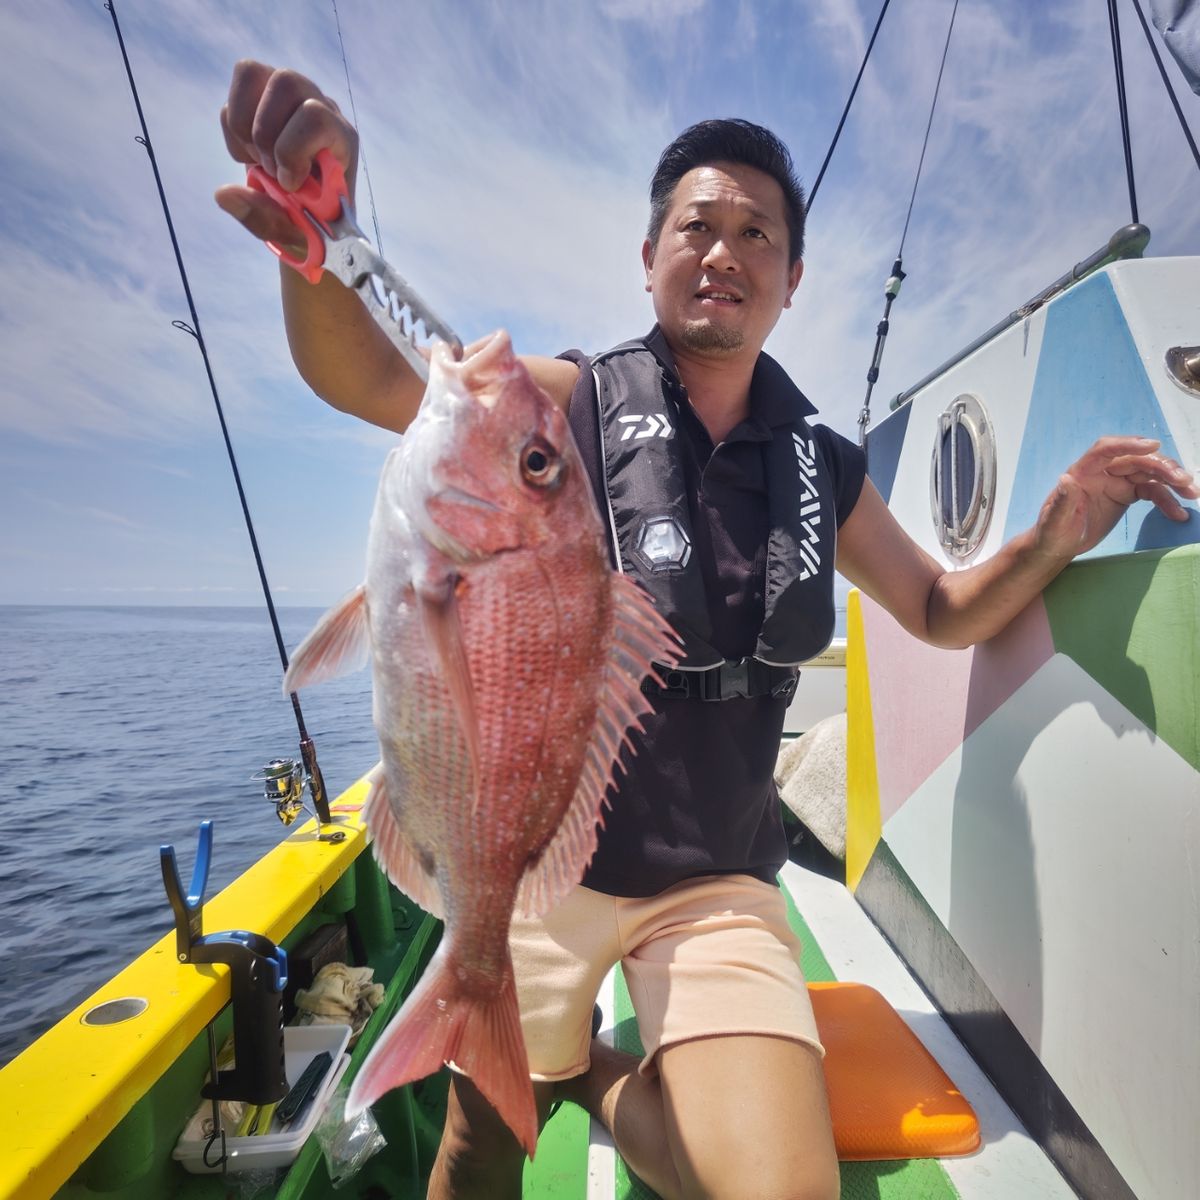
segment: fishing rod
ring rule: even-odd
[[[203,361],[229,461],[283,670],[288,668],[287,653],[209,356],[143,109],[118,19],[114,0],[104,0],[104,6],[110,13],[142,132],[135,140],[145,149],[149,158],[190,315],[190,323],[180,320],[171,321],[174,327],[188,334],[196,341]],[[290,698],[298,729],[302,768],[288,759],[273,759],[255,779],[264,782],[264,795],[275,801],[277,815],[286,826],[301,812],[303,791],[306,784],[311,795],[319,823],[323,825],[332,823],[326,787],[318,762],[315,744],[306,728],[298,695],[292,691]]]

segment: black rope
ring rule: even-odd
[[[871,362],[867,374],[867,386],[863,404],[858,418],[859,444],[866,450],[866,434],[870,421],[870,404],[874,386],[878,379],[886,340],[890,327],[890,312],[906,274],[903,268],[902,255],[913,211],[941,86],[959,1],[954,0],[920,155],[898,251],[885,287],[885,305],[883,315],[877,326],[876,339]]]
[[[870,38],[861,64],[832,139],[808,197],[806,212],[811,212],[811,207],[836,147],[844,126],[888,7],[891,0],[884,0],[873,31]]]
[[[954,0],[953,6],[926,128],[920,157],[897,256],[897,261],[901,259],[924,162],[948,53],[952,33],[958,7],[959,0]]]
[[[1177,97],[1143,11],[1140,0],[1132,0],[1134,7],[1163,82],[1169,96],[1182,130],[1198,169],[1200,169],[1200,153]]]
[[[177,320],[172,322],[173,326],[191,335],[197,342],[203,361],[243,514],[282,666],[287,671],[288,658],[238,467],[196,308],[142,106],[117,16],[114,0],[105,0],[104,7],[110,12],[143,135],[135,138],[148,153],[191,318],[191,324]],[[306,730],[298,697],[292,692],[290,696],[299,731],[302,756],[307,766],[311,764],[313,798],[321,821],[327,824],[331,819],[323,783],[315,758],[315,748]]]
[[[376,209],[365,149],[360,132],[359,145],[359,153],[366,181],[377,247],[381,256],[385,254]],[[359,124],[341,28],[337,5],[337,0],[332,0],[335,21],[352,114],[352,118],[356,131],[359,131]]]
[[[1130,203],[1131,223],[1135,224],[1139,223],[1125,81],[1117,5],[1116,0],[1107,0],[1108,12],[1120,117],[1122,141]]]

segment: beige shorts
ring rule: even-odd
[[[800,943],[788,924],[785,900],[780,889],[744,875],[718,875],[683,882],[652,898],[618,898],[580,887],[545,918],[513,920],[511,946],[531,1076],[536,1080],[567,1079],[588,1069],[592,1012],[597,993],[611,966],[621,961],[645,1053],[639,1071],[654,1074],[656,1054],[664,1046],[701,1037],[734,1034],[764,1034],[807,1042],[823,1055],[805,982],[799,967]]]

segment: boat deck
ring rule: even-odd
[[[120,1200],[154,1196],[199,1200],[227,1192],[220,1176],[188,1176],[168,1159],[180,1126],[193,1110],[206,1063],[202,1030],[228,996],[223,969],[200,971],[174,962],[174,938],[168,936],[2,1072],[6,1106],[17,1119],[17,1136],[0,1174],[0,1198],[80,1200],[101,1194]],[[803,945],[802,966],[810,982],[841,980],[868,984],[884,996],[940,1064],[978,1113],[983,1145],[967,1158],[843,1163],[842,1194],[845,1200],[922,1200],[1073,1196],[1072,1192],[974,1063],[855,900],[839,882],[788,863],[780,879],[793,901],[791,919]],[[316,843],[312,825],[301,828],[211,904],[213,920],[235,924],[253,908],[275,938],[355,908],[359,925],[382,950],[379,978],[390,979],[386,998],[353,1056],[353,1074],[378,1033],[399,1007],[436,943],[438,926],[392,895],[400,909],[369,921],[365,906],[387,907],[386,890],[368,856],[358,814],[342,815],[348,841],[337,847]],[[565,1104],[548,1124],[525,1180],[526,1200],[642,1200],[651,1194],[625,1167],[605,1134],[580,1109]],[[341,1194],[390,1195],[410,1200],[421,1194],[443,1120],[446,1072],[388,1095],[374,1108],[390,1143]],[[316,1139],[310,1139],[290,1171],[270,1183],[277,1200],[314,1200],[329,1194],[330,1184]],[[619,970],[611,975],[599,1000],[608,1023],[602,1034],[624,1051],[641,1051],[632,1007]],[[110,995],[155,995],[159,1001],[130,1027],[90,1028],[79,1024],[80,1012]],[[277,911],[266,912],[263,897],[273,897]]]
[[[979,1119],[983,1145],[976,1153],[958,1158],[842,1163],[842,1200],[1012,1200],[1013,1196],[1065,1200],[1075,1195],[971,1058],[848,890],[838,883],[789,862],[780,879],[794,901],[793,924],[805,947],[803,966],[810,982],[837,980],[865,983],[881,992],[973,1105]],[[545,1127],[535,1162],[526,1167],[525,1200],[647,1200],[655,1195],[623,1165],[604,1129],[578,1109],[565,1105]],[[640,1052],[632,1007],[618,968],[609,975],[599,1000],[606,1020],[601,1036],[623,1050]]]

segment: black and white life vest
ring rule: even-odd
[[[648,590],[685,643],[681,671],[706,672],[727,662],[712,646],[708,606],[699,564],[696,559],[678,429],[681,406],[687,404],[686,394],[666,356],[655,352],[656,335],[627,342],[590,360],[605,479],[604,507],[621,568]],[[837,524],[832,485],[824,459],[805,417],[816,411],[798,393],[795,413],[786,423],[771,426],[771,440],[764,444],[769,523],[763,621],[750,667],[792,668],[826,648],[834,628],[833,579]],[[737,694],[758,694],[775,688],[757,686]],[[572,408],[572,424],[581,419],[577,405]]]

